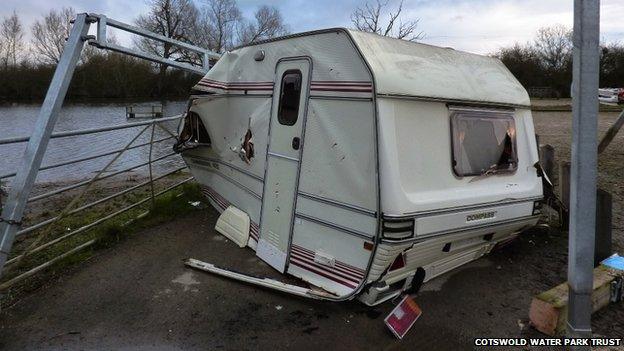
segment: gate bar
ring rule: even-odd
[[[202,75],[206,74],[210,68],[210,59],[217,60],[222,56],[215,52],[190,44],[148,31],[144,29],[124,23],[108,18],[103,15],[93,13],[89,16],[97,21],[97,34],[96,39],[90,39],[88,44],[101,48],[155,62],[167,65],[194,73]],[[190,64],[162,57],[141,51],[134,50],[123,46],[108,42],[106,30],[108,26],[136,35],[176,46],[183,49],[197,53],[201,57],[202,63],[201,67],[194,66]]]
[[[16,176],[12,183],[6,205],[3,209],[0,218],[0,278],[6,261],[12,247],[16,232],[20,224],[27,201],[27,197],[31,191],[53,130],[75,69],[84,45],[92,19],[84,14],[78,14],[69,35],[40,111],[34,130],[30,138]]]

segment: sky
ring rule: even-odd
[[[561,24],[571,27],[573,15],[573,0],[404,0],[403,20],[412,20],[419,19],[419,29],[426,34],[422,42],[482,54],[492,53],[505,46],[531,41],[535,33],[540,27]],[[275,6],[279,8],[292,33],[331,27],[352,27],[350,15],[356,7],[363,6],[364,1],[349,0],[236,0],[244,15],[250,18],[257,7],[264,4]],[[30,28],[33,22],[54,7],[71,6],[78,12],[95,12],[105,14],[111,18],[130,23],[139,15],[147,11],[148,7],[144,0],[0,0],[0,17],[9,15],[15,10],[20,16],[26,28]],[[624,0],[601,0],[601,38],[603,42],[624,42]],[[118,36],[122,44],[131,42],[129,37]],[[390,7],[395,8],[401,0],[390,0]]]

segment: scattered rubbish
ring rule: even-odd
[[[202,203],[199,201],[193,201],[195,202],[190,201],[188,203],[192,206],[197,207]]]
[[[284,307],[280,305],[276,305],[275,308],[277,310],[282,310],[283,308]]]
[[[526,324],[520,319],[518,319],[517,322],[518,325],[521,330],[524,330]]]
[[[499,265],[495,268],[498,270],[502,269],[502,267],[503,266]]]
[[[601,262],[601,264],[610,268],[611,268],[624,271],[624,257],[620,256],[616,253],[615,253]]]
[[[413,299],[407,294],[396,307],[391,312],[385,319],[384,322],[397,338],[402,339],[407,333],[423,312]]]

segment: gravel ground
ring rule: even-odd
[[[182,263],[183,258],[192,257],[240,269],[251,269],[254,274],[270,273],[270,268],[260,264],[251,251],[239,249],[212,230],[218,214],[212,209],[204,209],[167,224],[134,235],[112,249],[100,252],[95,257],[0,313],[0,350],[47,350],[82,349],[86,350],[137,349],[141,350],[270,349],[408,350],[418,347],[425,349],[472,349],[474,337],[541,336],[527,325],[528,309],[532,295],[560,283],[565,278],[566,238],[564,234],[536,229],[526,233],[516,242],[460,269],[427,283],[416,298],[424,313],[403,341],[396,340],[384,326],[383,319],[394,305],[390,302],[371,309],[355,301],[340,303],[322,302],[293,297],[243,284],[187,268]],[[603,335],[624,337],[624,306],[620,305],[598,313],[594,320],[594,332]]]

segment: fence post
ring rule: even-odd
[[[559,196],[561,201],[565,207],[566,210],[560,212],[561,217],[560,221],[562,225],[562,229],[567,230],[569,229],[569,220],[570,198],[570,171],[571,167],[570,162],[564,161],[559,163],[559,174],[558,178]]]
[[[15,177],[12,182],[7,202],[2,211],[0,225],[0,276],[12,247],[16,232],[20,224],[26,204],[34,183],[51,135],[55,125],[70,82],[84,45],[91,21],[87,14],[78,14],[75,20],[55,71],[44,101],[41,107],[38,118]]]
[[[548,144],[540,145],[540,162],[542,167],[548,178],[552,181],[554,180],[553,175],[554,177],[554,168],[555,152],[554,147]]]
[[[154,207],[155,203],[155,197],[154,184],[152,168],[152,158],[153,150],[154,138],[155,126],[155,122],[152,126],[150,139],[149,160],[149,174],[150,184],[152,204],[152,208]]]
[[[591,325],[593,278],[593,265],[596,212],[597,146],[598,85],[599,75],[599,24],[600,0],[574,0],[572,109],[573,114],[572,133],[570,191],[570,207],[568,265],[569,305],[567,320],[567,337],[591,337]]]
[[[612,254],[612,197],[610,193],[601,189],[597,189],[596,228],[595,249],[594,262],[594,268],[603,260]]]

